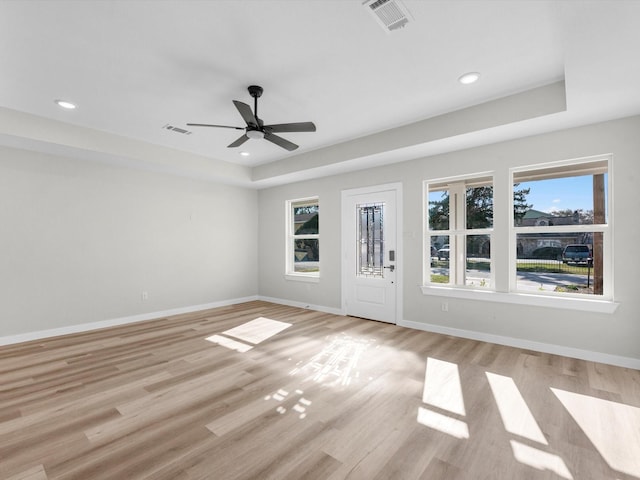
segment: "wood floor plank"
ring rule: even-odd
[[[521,479],[640,480],[640,371],[404,328],[387,324],[258,301],[14,345],[0,347],[0,478],[13,480],[130,479],[134,480],[255,479],[369,479]],[[243,340],[241,325],[260,317],[291,325],[259,343],[259,334]],[[248,346],[244,354],[207,340],[211,335],[225,336]]]
[[[8,480],[47,480],[47,476],[42,465],[37,465],[29,469],[18,473],[9,477],[4,477]]]

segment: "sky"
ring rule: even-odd
[[[574,210],[580,209],[587,210],[593,210],[592,175],[584,175],[586,176],[571,177],[519,183],[518,189],[531,188],[529,195],[527,195],[527,203],[533,205],[532,208],[539,211],[546,212],[569,209]]]
[[[532,205],[531,209],[549,213],[569,209],[573,211],[581,209],[586,211],[593,210],[593,175],[583,175],[561,178],[548,179],[535,181],[521,182],[515,188],[519,190],[530,188],[530,192],[526,197],[526,203]],[[429,195],[429,201],[437,201],[442,199],[442,191],[431,191]],[[607,177],[605,173],[605,200],[607,197]]]

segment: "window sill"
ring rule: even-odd
[[[614,313],[620,303],[606,300],[592,299],[585,299],[573,297],[561,297],[523,293],[508,293],[485,290],[486,291],[460,288],[435,286],[420,286],[423,295],[428,295],[505,303],[533,306],[537,306],[595,312],[610,314]]]
[[[320,279],[319,275],[299,274],[285,274],[285,279],[291,281],[295,281],[313,283],[319,283]]]

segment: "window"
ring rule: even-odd
[[[287,232],[287,247],[286,274],[301,277],[318,277],[320,269],[319,226],[319,204],[318,197],[287,201],[287,210],[288,223]]]
[[[422,293],[426,294],[612,313],[618,305],[614,302],[612,272],[612,213],[610,209],[611,175],[611,160],[608,155],[583,159],[548,163],[471,176],[425,181],[425,231]]]
[[[425,183],[427,218],[427,231],[425,244],[428,252],[425,256],[425,278],[429,284],[441,284],[471,288],[489,289],[492,285],[491,239],[493,232],[493,180],[489,175],[471,178],[429,182]]]
[[[608,159],[601,158],[582,162],[558,163],[512,170],[514,199],[511,240],[517,258],[512,262],[511,287],[517,291],[566,296],[594,296],[611,298],[608,268],[610,264],[610,246],[608,218]],[[514,202],[516,198],[520,199],[519,205]]]

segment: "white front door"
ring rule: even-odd
[[[343,283],[342,288],[343,310],[349,315],[392,323],[396,323],[398,319],[398,291],[400,275],[397,268],[400,266],[397,236],[398,207],[400,194],[400,184],[344,191],[342,197],[342,275]]]

